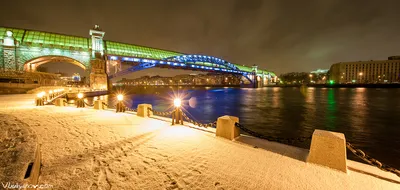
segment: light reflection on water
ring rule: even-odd
[[[400,168],[400,137],[400,89],[372,89],[360,88],[352,89],[340,88],[336,89],[324,88],[274,88],[245,89],[233,88],[213,88],[179,89],[179,91],[188,94],[183,102],[186,110],[192,118],[205,123],[214,122],[219,116],[230,115],[239,117],[240,123],[253,130],[268,135],[286,137],[308,136],[313,134],[314,129],[322,129],[344,133],[347,140],[383,162]],[[137,93],[126,98],[127,105],[136,108],[139,103],[151,103],[154,110],[161,111],[171,108],[172,102],[168,100],[172,93],[170,87],[160,88],[135,89],[130,91]],[[196,98],[196,107],[189,106],[189,98]],[[309,144],[299,144],[295,146],[308,148]],[[109,97],[108,103],[112,105],[114,97]],[[348,152],[349,158],[355,159],[352,155]]]

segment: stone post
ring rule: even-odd
[[[144,117],[149,117],[150,115],[150,118],[153,114],[153,112],[148,110],[150,107],[152,110],[152,105],[150,104],[139,104],[137,110],[137,116]]]
[[[104,108],[103,107],[103,102],[105,101],[101,100],[95,100],[94,103],[94,109],[101,110],[106,109]]]
[[[65,102],[68,101],[64,98],[57,98],[55,101],[55,106],[61,106],[61,107],[65,106]]]
[[[227,139],[232,140],[239,136],[240,136],[240,130],[235,125],[236,122],[239,122],[239,118],[238,117],[225,115],[226,116],[219,117],[217,120],[216,136],[222,137]]]
[[[333,132],[321,130],[315,130],[313,134],[310,148],[310,152],[307,159],[307,163],[312,163],[328,167],[347,173],[347,165],[346,160],[347,162],[346,149],[346,142],[344,134],[342,133]]]

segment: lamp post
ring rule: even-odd
[[[175,123],[183,125],[183,116],[182,111],[180,107],[181,107],[181,99],[177,98],[175,98],[174,101],[175,110],[172,115],[172,125],[176,124]]]
[[[85,104],[83,98],[83,93],[78,93],[77,98],[78,96],[78,100],[76,102],[77,108],[84,108],[85,106]]]
[[[362,83],[362,79],[363,73],[361,72],[359,73],[360,79],[360,83]]]
[[[125,112],[126,110],[126,108],[123,102],[123,96],[122,94],[118,94],[117,97],[118,102],[116,106],[116,110],[117,114],[119,112]]]
[[[51,89],[49,92],[49,99],[52,99],[53,97],[53,91]]]
[[[35,98],[36,106],[44,106],[44,102],[43,98],[44,100],[43,96],[45,96],[41,93],[43,92],[39,93],[38,92],[36,99]]]
[[[310,83],[312,83],[312,79],[313,75],[311,74],[309,74],[310,79]]]

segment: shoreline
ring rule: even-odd
[[[63,107],[50,106],[38,107],[33,105],[34,95],[19,95],[17,96],[0,96],[0,113],[7,114],[27,122],[29,128],[35,131],[44,151],[42,155],[43,165],[39,183],[52,185],[56,189],[68,188],[79,189],[97,188],[106,189],[114,188],[123,189],[211,189],[217,188],[232,189],[400,189],[400,181],[398,177],[374,167],[359,162],[348,160],[348,174],[306,162],[308,150],[243,135],[233,141],[215,137],[215,134],[179,125],[171,126],[169,121],[165,121],[149,118],[142,118],[133,114],[87,108]]]

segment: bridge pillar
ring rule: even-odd
[[[251,78],[253,78],[252,85],[253,88],[257,88],[259,87],[257,73],[257,65],[253,65],[252,68],[253,68],[252,73],[253,77]]]
[[[261,80],[260,81],[261,87],[264,87],[266,85],[265,82],[265,76],[264,71],[262,71]]]
[[[108,90],[108,78],[106,70],[107,69],[105,57],[104,59],[104,46],[103,39],[105,32],[100,29],[99,25],[94,25],[96,26],[92,29],[91,29],[89,33],[90,33],[92,41],[92,55],[93,59],[91,60],[90,61],[91,68],[90,79],[90,87],[93,89],[97,89]]]
[[[91,60],[90,63],[91,67],[90,80],[90,87],[93,89],[97,89],[108,90],[108,77],[106,73],[106,62],[99,53],[96,53],[96,58]]]
[[[3,50],[2,54],[3,58],[3,62],[1,63],[1,70],[6,71],[12,71],[19,70],[16,57],[16,48],[17,42],[15,38],[14,39],[13,34],[11,31],[7,31],[5,36],[2,42]]]

